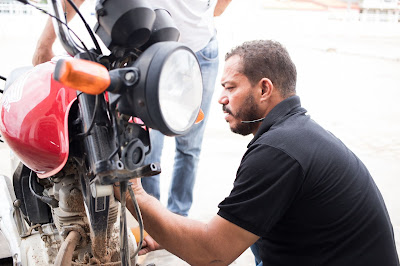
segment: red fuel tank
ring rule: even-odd
[[[33,68],[18,78],[5,92],[1,100],[0,117],[0,130],[3,137],[6,142],[19,159],[28,167],[37,173],[40,178],[45,178],[55,174],[63,168],[69,156],[68,115],[72,104],[76,99],[76,91],[63,85],[52,78],[53,73],[55,66],[55,62],[49,62],[39,65]]]

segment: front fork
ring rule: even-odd
[[[130,265],[125,209],[125,194],[127,193],[128,183],[130,179],[155,175],[162,172],[158,163],[154,163],[144,166],[140,166],[144,160],[145,153],[142,140],[150,147],[150,142],[147,130],[145,136],[140,126],[134,127],[130,124],[125,127],[129,129],[128,138],[122,138],[121,142],[127,142],[122,152],[122,163],[119,158],[119,148],[121,144],[119,140],[116,123],[113,126],[112,118],[116,119],[113,115],[108,112],[107,103],[103,94],[96,96],[80,93],[78,93],[79,106],[82,123],[82,132],[81,134],[84,138],[84,148],[86,155],[87,166],[89,170],[88,176],[83,177],[82,182],[84,198],[93,236],[95,237],[94,248],[99,250],[100,255],[107,242],[107,224],[109,212],[110,197],[113,197],[113,183],[120,182],[121,200],[120,239],[121,261],[122,265]],[[96,254],[96,250],[92,253]],[[136,210],[138,213],[138,206]]]
[[[117,168],[118,158],[116,151],[117,148],[115,136],[109,114],[107,111],[107,104],[103,94],[95,96],[81,93],[78,93],[79,106],[82,123],[82,134],[84,138],[84,148],[90,175],[81,177],[84,199],[91,227],[92,251],[94,256],[100,258],[104,257],[107,248],[109,236],[107,237],[108,227],[113,226],[109,223],[110,197],[113,197],[113,185],[115,177],[114,173]],[[122,265],[130,265],[130,261],[129,250],[127,241],[126,216],[121,218],[120,239],[124,246],[120,246],[121,252],[121,261]],[[121,205],[121,210],[125,209],[125,204]]]

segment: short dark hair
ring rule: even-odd
[[[241,73],[245,75],[253,86],[263,78],[267,78],[271,80],[275,87],[279,90],[282,97],[286,98],[296,93],[296,85],[297,73],[296,68],[285,47],[278,42],[270,40],[256,40],[245,42],[241,45],[234,48],[226,54],[225,61],[235,55],[241,56],[242,64],[242,69]]]

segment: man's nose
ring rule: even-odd
[[[220,97],[218,101],[218,103],[224,105],[228,104],[229,101],[227,95],[223,92],[225,91],[222,91]]]

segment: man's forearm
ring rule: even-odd
[[[52,22],[52,18],[49,18],[39,39],[37,45],[39,47],[50,47],[54,44],[56,37]]]
[[[219,261],[218,256],[209,235],[207,224],[174,214],[161,205],[159,201],[153,197],[145,193],[139,195],[135,195],[141,210],[146,231],[162,246],[172,253],[180,257],[192,265],[206,265],[210,264],[217,265],[227,265],[226,262]],[[127,207],[131,213],[135,213],[132,202],[128,196]]]
[[[230,4],[231,0],[218,0],[218,1],[214,10],[214,16],[220,16],[225,10],[229,4]]]

